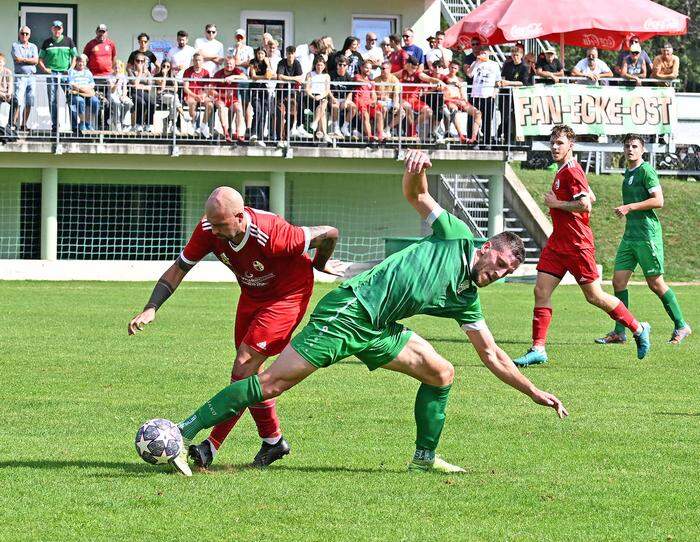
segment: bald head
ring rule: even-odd
[[[239,214],[243,212],[244,204],[241,194],[232,187],[217,187],[211,194],[208,199],[205,206],[205,212],[210,219],[212,215],[220,216],[224,218]]]

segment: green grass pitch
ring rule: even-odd
[[[339,540],[658,541],[700,540],[700,334],[678,348],[665,344],[672,329],[659,301],[645,287],[631,287],[632,311],[651,322],[654,344],[647,360],[637,361],[632,346],[595,346],[592,339],[611,329],[611,320],[587,304],[576,287],[561,287],[554,296],[554,320],[550,335],[550,364],[525,371],[537,385],[561,396],[572,414],[565,422],[497,380],[482,365],[454,323],[420,316],[407,322],[457,367],[440,454],[469,471],[460,477],[406,473],[415,435],[412,410],[417,383],[402,375],[380,370],[370,373],[353,358],[317,373],[278,401],[284,431],[293,453],[264,472],[246,469],[260,443],[250,416],[244,417],[223,448],[212,471],[185,480],[167,468],[152,467],[136,457],[133,436],[142,421],[160,416],[179,421],[226,383],[232,359],[232,326],[237,287],[224,284],[184,284],[142,335],[127,337],[127,322],[146,301],[152,284],[0,282],[1,321],[0,540],[236,540],[335,541]],[[481,292],[486,316],[498,342],[513,356],[521,354],[529,344],[532,295],[529,285],[494,285]],[[689,321],[700,326],[700,288],[678,287],[676,291]],[[318,285],[312,306],[330,287]]]

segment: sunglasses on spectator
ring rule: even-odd
[[[138,64],[141,63],[145,63],[145,60],[141,59],[139,60],[134,61]]]
[[[640,53],[636,51],[635,52],[631,52],[631,55],[639,55]]]
[[[372,42],[376,42],[377,40],[377,38],[373,38],[368,40],[368,41]]]
[[[207,30],[206,33],[209,34],[216,34],[217,32],[217,30]]]
[[[409,38],[412,36],[408,35],[405,34],[401,36],[404,38]]]
[[[30,35],[30,33],[28,32],[20,32],[20,35]]]

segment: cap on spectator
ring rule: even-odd
[[[241,36],[245,38],[246,36],[245,30],[241,28],[239,28],[238,30],[237,28],[235,35],[237,36]]]
[[[556,52],[554,48],[550,47],[547,48],[543,50],[545,51],[542,51],[546,54],[556,54]]]
[[[641,52],[641,46],[637,43],[633,43],[630,47],[630,52]]]
[[[82,61],[87,63],[88,62],[88,58],[86,54],[80,54],[79,57]]]
[[[63,27],[63,25],[62,21],[58,20],[54,20],[52,23],[52,27],[64,28]]]
[[[102,31],[106,32],[108,30],[106,24],[103,23],[99,24],[95,31]]]

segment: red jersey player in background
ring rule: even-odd
[[[535,303],[532,327],[533,345],[524,356],[514,360],[515,364],[521,367],[546,362],[548,358],[545,349],[547,331],[552,319],[551,295],[567,271],[573,275],[589,303],[605,311],[613,319],[632,331],[637,345],[637,358],[644,359],[650,347],[650,326],[647,322],[639,323],[619,299],[603,291],[599,279],[595,257],[594,239],[589,223],[592,202],[596,200],[589,187],[586,176],[573,154],[575,135],[571,127],[563,125],[553,127],[550,139],[551,153],[559,168],[550,191],[545,195],[544,202],[549,207],[553,225],[553,232],[542,251],[537,268],[538,273],[534,290]]]
[[[214,190],[206,203],[205,216],[196,227],[189,241],[177,259],[158,281],[144,310],[129,322],[128,334],[133,335],[155,319],[156,311],[172,294],[192,267],[211,252],[236,275],[241,291],[235,321],[235,345],[237,350],[230,381],[241,380],[261,371],[266,358],[279,354],[288,343],[294,330],[304,316],[312,291],[314,278],[313,269],[340,276],[340,262],[329,260],[338,238],[338,230],[330,226],[298,227],[271,213],[246,207],[240,194],[232,188],[221,187]],[[250,410],[264,443],[253,461],[253,466],[264,467],[289,453],[290,446],[282,436],[274,400],[251,406]],[[189,453],[196,465],[207,468],[211,463],[217,451],[242,413],[214,427],[209,437],[200,444],[191,446]],[[306,253],[310,247],[317,249],[313,262]]]

